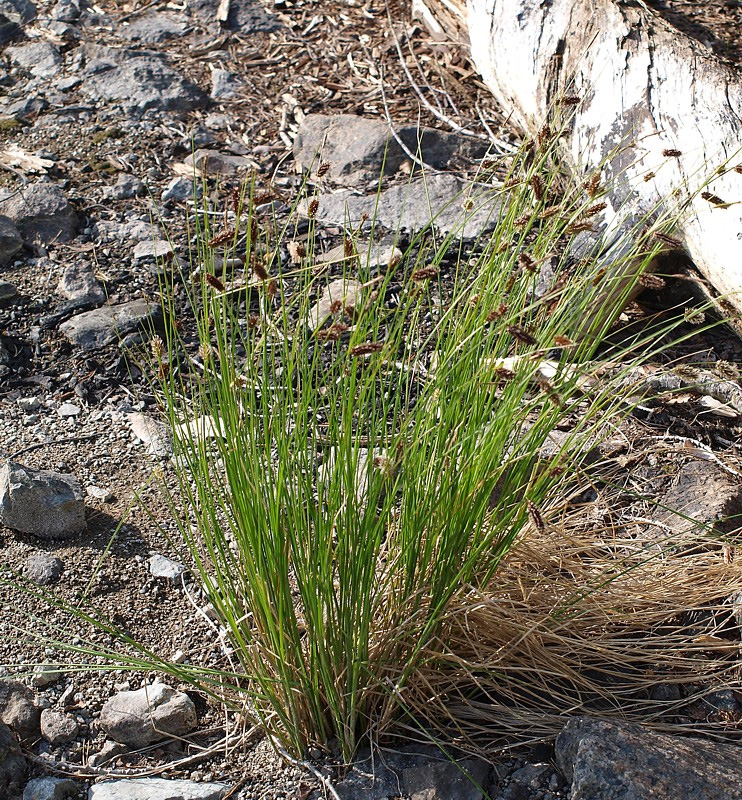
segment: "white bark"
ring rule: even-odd
[[[603,175],[610,186],[613,209],[632,207],[640,214],[649,211],[679,188],[690,200],[688,212],[678,231],[693,261],[708,281],[742,312],[742,174],[732,168],[742,163],[742,70],[714,56],[704,45],[677,31],[641,3],[615,0],[467,0],[466,18],[473,61],[511,121],[527,133],[536,133],[557,96],[575,95],[581,98],[564,152],[572,169],[588,174],[608,159]],[[723,208],[699,196],[703,190],[732,205]],[[666,149],[680,150],[679,158],[662,155]],[[713,174],[722,163],[729,167],[724,174]],[[645,182],[648,172],[657,176]]]

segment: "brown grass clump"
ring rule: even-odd
[[[697,528],[657,549],[657,545],[615,530],[563,529],[532,525],[509,555],[488,591],[467,590],[460,593],[453,604],[437,647],[430,648],[427,667],[410,683],[407,706],[462,747],[475,751],[555,737],[570,715],[581,714],[638,719],[659,729],[693,724],[693,731],[726,736],[742,733],[742,721],[711,714],[702,720],[692,707],[711,690],[740,687],[740,634],[731,599],[742,587],[742,561],[711,532],[699,534]]]

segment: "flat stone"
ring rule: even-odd
[[[429,176],[426,180],[388,188],[378,195],[360,196],[348,189],[320,196],[317,218],[328,224],[359,226],[365,217],[371,221],[375,216],[376,223],[392,231],[404,230],[415,233],[432,223],[442,235],[452,234],[457,238],[473,239],[493,229],[496,223],[499,202],[493,191],[479,188],[472,192],[473,207],[469,210],[464,208],[469,183],[451,174],[435,174]],[[303,200],[299,210],[306,214],[307,203]]]
[[[570,800],[675,800],[680,797],[696,800],[742,800],[742,751],[738,746],[714,743],[706,740],[654,733],[635,724],[610,722],[587,718],[572,718],[557,737],[555,749],[557,765],[571,784]]]
[[[151,454],[165,459],[173,454],[173,444],[170,430],[167,425],[142,412],[133,412],[127,415],[129,424],[136,438],[143,442]]]
[[[17,24],[24,24],[33,21],[37,14],[36,6],[29,0],[0,0],[0,12]]]
[[[316,171],[321,162],[330,165],[326,175],[331,180],[349,186],[355,186],[396,173],[403,163],[409,161],[409,157],[393,137],[389,125],[383,121],[352,115],[308,114],[301,123],[294,141],[294,159],[303,169]],[[431,167],[442,170],[461,158],[470,161],[479,160],[486,154],[486,143],[453,133],[409,125],[398,128],[396,132],[409,151]]]
[[[138,115],[148,110],[167,111],[187,111],[206,106],[209,98],[197,86],[189,81],[168,65],[165,59],[156,54],[133,50],[119,50],[95,46],[87,48],[93,58],[86,68],[80,91],[87,96],[99,102],[109,102],[124,108],[129,114]]]
[[[115,343],[128,334],[138,330],[146,332],[161,325],[162,315],[160,307],[151,304],[144,300],[135,300],[127,303],[103,306],[74,316],[59,326],[59,330],[73,343],[85,350],[91,350]]]
[[[359,281],[341,278],[331,281],[323,291],[319,299],[308,312],[307,324],[311,331],[320,327],[332,315],[334,307],[339,306],[339,310],[354,310],[361,297],[363,286]]]
[[[211,76],[211,80],[212,86],[210,95],[213,99],[222,100],[226,100],[231,99],[239,95],[240,91],[243,87],[243,83],[235,74],[223,69],[212,69]]]
[[[0,469],[0,522],[13,530],[31,534],[41,538],[68,538],[86,529],[85,508],[80,484],[73,475],[59,473],[48,470],[35,470],[9,460]]]
[[[197,783],[184,780],[171,780],[159,778],[138,778],[140,779],[118,780],[95,784],[88,790],[88,800],[220,800],[227,792],[229,785],[221,783]]]
[[[123,38],[147,44],[157,44],[183,35],[187,27],[184,19],[167,14],[156,12],[152,12],[133,18],[128,25],[118,27],[116,33]]]
[[[278,17],[266,11],[263,5],[255,0],[231,0],[227,21],[225,26],[228,30],[237,31],[242,35],[258,32],[266,32],[276,30],[282,26]],[[191,13],[204,22],[211,23],[216,19],[216,14],[220,4],[220,0],[190,0]]]
[[[4,798],[16,798],[20,796],[27,770],[27,764],[16,739],[11,730],[6,724],[0,723],[0,796]]]
[[[204,175],[233,175],[245,171],[254,165],[251,160],[243,156],[224,154],[206,149],[199,149],[184,160],[185,166],[193,168],[194,172]]]
[[[171,243],[166,240],[159,239],[153,240],[145,240],[140,242],[134,247],[133,256],[135,261],[160,258],[170,255],[173,251],[173,247]]]
[[[17,288],[14,284],[4,281],[0,281],[0,301],[3,301],[11,299],[17,296],[18,292]]]
[[[53,20],[72,23],[78,20],[81,13],[80,0],[59,0],[54,6],[51,15]]]
[[[187,568],[182,564],[159,554],[154,554],[149,559],[149,570],[151,575],[156,578],[162,578],[171,582],[177,581],[181,576],[187,572]]]
[[[42,688],[58,681],[64,674],[50,665],[42,664],[35,668],[32,677],[32,682],[35,687]]]
[[[27,70],[36,77],[46,79],[53,77],[59,70],[62,59],[58,49],[52,44],[44,40],[40,40],[27,44],[8,48],[6,52],[14,64]]]
[[[88,496],[98,499],[104,502],[109,502],[113,496],[110,490],[93,485],[88,485],[86,489]]]
[[[155,683],[138,690],[120,692],[111,698],[104,704],[100,714],[100,724],[110,738],[133,747],[142,747],[165,738],[169,735],[180,736],[187,734],[195,728],[197,721],[195,705],[188,695],[161,683]]]
[[[192,179],[184,176],[173,178],[162,193],[161,198],[163,202],[171,201],[180,202],[184,202],[201,196],[202,190],[200,185],[196,185],[194,193],[194,183]]]
[[[61,559],[49,553],[43,552],[30,554],[24,563],[23,570],[25,577],[38,585],[50,585],[58,581],[64,569],[64,564]]]
[[[460,762],[443,761],[406,769],[402,773],[404,787],[411,800],[448,800],[452,798],[459,800],[480,800],[484,797],[480,787],[486,784],[490,767],[485,762],[467,759]]]
[[[23,740],[39,736],[40,710],[35,704],[33,692],[22,683],[15,681],[0,680],[0,720],[3,724],[0,728],[0,741],[3,737],[4,725],[8,727]]]
[[[77,796],[80,790],[80,786],[74,781],[67,778],[41,777],[30,780],[27,784],[23,793],[22,800],[70,800],[70,798]]]
[[[23,245],[23,241],[19,232],[13,221],[6,216],[0,214],[0,267],[10,262],[15,255],[20,251]]]
[[[104,196],[117,200],[130,199],[145,195],[147,191],[146,185],[140,179],[135,176],[123,173],[118,176],[116,183],[111,187],[104,188]]]
[[[78,224],[78,217],[63,191],[58,187],[49,183],[36,183],[27,186],[15,195],[10,197],[2,203],[3,212],[16,226],[23,240],[30,242],[39,241],[44,245],[68,241],[75,236]]]
[[[55,711],[51,709],[45,709],[41,712],[40,721],[40,726],[42,737],[53,746],[59,745],[73,740],[79,734],[79,727],[75,719],[70,715]]]
[[[65,268],[57,286],[57,291],[66,298],[81,303],[93,305],[105,302],[105,293],[102,287],[95,277],[93,266],[82,262],[74,262]]]
[[[79,415],[81,411],[80,407],[74,404],[68,402],[64,402],[57,410],[58,415],[63,418],[72,417]]]

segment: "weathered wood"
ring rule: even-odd
[[[473,62],[512,123],[531,136],[538,132],[558,96],[579,96],[569,136],[563,142],[566,163],[579,174],[589,174],[602,164],[604,180],[611,186],[608,225],[621,213],[646,214],[675,192],[687,200],[687,213],[678,230],[687,252],[702,274],[738,312],[742,307],[742,69],[713,55],[704,45],[675,29],[640,2],[617,0],[468,0],[465,11],[461,0],[446,0],[447,15],[455,8],[460,21],[465,18]],[[445,28],[447,17],[437,18]],[[713,172],[725,164],[723,173]]]

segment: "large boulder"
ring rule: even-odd
[[[78,217],[63,191],[59,187],[52,184],[39,182],[25,187],[16,194],[10,195],[2,203],[2,211],[15,225],[25,241],[34,242],[39,241],[44,245],[68,241],[75,236],[78,224]]]

